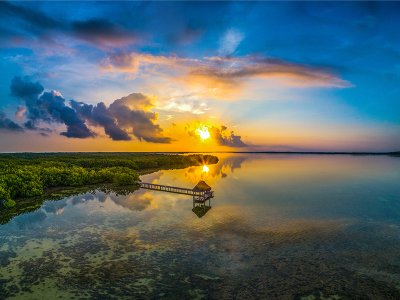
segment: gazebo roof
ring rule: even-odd
[[[204,182],[206,181],[199,181],[197,185],[193,188],[193,191],[198,192],[206,191],[210,191],[211,189],[211,187],[206,183]]]

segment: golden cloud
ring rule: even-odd
[[[236,89],[251,79],[272,80],[277,80],[284,85],[298,87],[317,87],[344,88],[352,86],[351,83],[339,77],[335,74],[326,69],[287,62],[262,56],[248,56],[236,57],[222,56],[206,57],[199,59],[186,58],[175,56],[163,56],[148,54],[130,53],[128,54],[119,54],[110,56],[102,62],[103,70],[110,72],[118,72],[142,75],[150,73],[154,75],[165,76],[179,81],[187,85],[194,87],[200,86],[204,88],[218,90]]]

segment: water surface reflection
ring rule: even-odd
[[[38,211],[16,217],[7,224],[0,226],[0,298],[59,299],[127,298],[210,298],[227,299],[272,298],[287,299],[312,297],[373,298],[400,299],[400,159],[395,157],[237,154],[217,155],[222,157],[218,165],[210,165],[205,173],[203,166],[157,172],[142,176],[144,182],[192,188],[199,180],[204,180],[215,190],[215,197],[206,212],[197,214],[190,196],[145,190],[139,190],[126,196],[99,192],[77,195],[58,201],[46,201]]]

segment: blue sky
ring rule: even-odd
[[[44,143],[51,151],[97,151],[100,145],[110,151],[151,151],[156,148],[163,151],[255,150],[387,151],[400,149],[400,20],[400,3],[393,2],[155,2],[23,2],[0,2],[0,100],[0,151],[42,151]],[[196,136],[196,128],[205,126],[211,133],[212,141],[200,141]],[[28,94],[29,87],[39,83],[41,94]],[[14,78],[20,78],[18,87],[11,84]],[[81,103],[79,107],[69,100]],[[25,142],[32,137],[34,142]]]

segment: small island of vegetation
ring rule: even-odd
[[[27,198],[40,197],[53,190],[73,187],[112,188],[131,186],[137,188],[140,174],[163,169],[169,169],[182,168],[195,165],[212,164],[218,162],[218,158],[211,155],[202,155],[198,154],[188,155],[136,153],[23,153],[19,154],[0,154],[0,207],[10,208]]]

